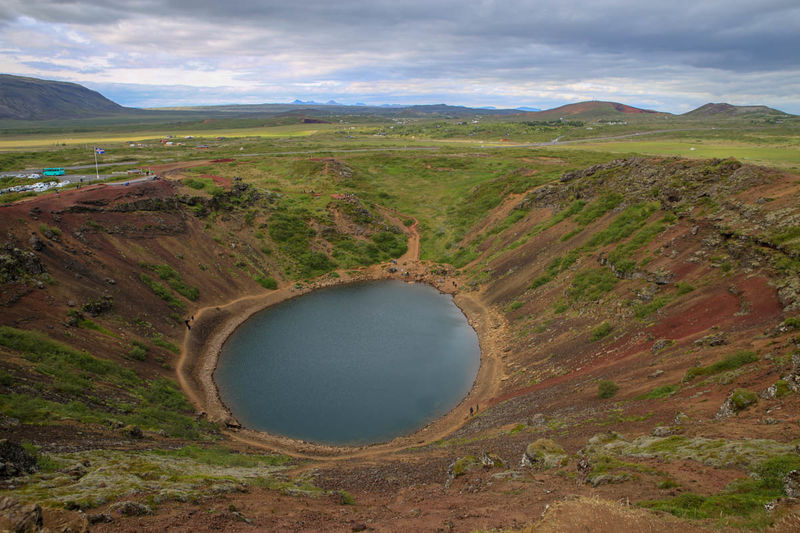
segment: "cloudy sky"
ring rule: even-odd
[[[455,105],[546,108],[582,100],[610,100],[672,112],[683,112],[710,101],[768,105],[800,115],[800,1],[792,0],[500,0],[3,0],[0,4],[0,72],[81,83],[122,104],[139,107],[231,103],[287,102],[298,99],[350,103],[446,103]]]

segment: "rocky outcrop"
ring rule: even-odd
[[[0,253],[0,282],[4,283],[12,281],[18,281],[28,277],[40,275],[47,272],[39,257],[36,253],[18,248],[9,242]]]
[[[793,470],[786,475],[782,480],[784,493],[787,497],[794,498],[800,498],[800,470]]]
[[[715,417],[717,419],[722,419],[733,415],[745,409],[758,402],[758,396],[753,392],[746,389],[736,388],[729,396],[719,409]]]
[[[3,438],[0,442],[0,479],[5,479],[17,476],[36,472],[38,470],[36,458],[31,455],[20,445]]]
[[[24,504],[11,497],[0,497],[0,531],[20,533],[30,533],[43,531],[43,523],[42,510],[40,506],[36,504]]]
[[[148,506],[137,502],[129,501],[121,501],[111,506],[109,510],[113,513],[118,513],[124,516],[136,516],[153,515],[153,510]]]
[[[567,455],[561,446],[549,439],[542,438],[528,445],[523,455],[520,466],[541,469],[547,469],[560,466],[566,461]]]

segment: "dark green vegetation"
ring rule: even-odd
[[[635,398],[639,400],[656,399],[660,399],[667,398],[679,389],[677,385],[665,385],[657,387],[650,392],[637,397]]]
[[[612,332],[613,328],[609,323],[605,322],[593,329],[590,335],[590,339],[592,342],[600,340],[606,337]]]
[[[722,360],[707,366],[690,368],[684,377],[684,381],[690,381],[696,377],[715,374],[725,371],[737,369],[747,364],[758,361],[758,356],[752,351],[743,350],[735,353],[726,355]]]
[[[0,395],[0,408],[4,414],[30,424],[48,424],[69,421],[113,427],[117,424],[137,425],[146,430],[160,430],[171,436],[194,439],[214,438],[214,427],[193,419],[191,406],[173,382],[165,378],[143,379],[132,370],[121,365],[72,348],[50,339],[41,333],[0,326],[0,346],[25,359],[32,374],[27,378],[21,368],[17,370],[13,381],[5,380],[6,391]],[[133,346],[137,354],[145,351],[139,346]]]
[[[620,387],[612,381],[608,380],[602,380],[598,382],[598,394],[599,398],[603,399],[607,399],[615,396]]]
[[[800,468],[800,458],[796,455],[781,455],[769,459],[755,466],[754,471],[755,479],[743,478],[732,482],[720,493],[707,496],[688,492],[669,499],[645,501],[639,504],[644,507],[667,512],[683,518],[698,519],[715,519],[727,524],[740,527],[763,529],[774,521],[765,505],[784,496],[782,479],[791,471]]]

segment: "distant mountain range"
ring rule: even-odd
[[[530,107],[519,107],[515,109],[497,109],[490,106],[475,108],[442,104],[416,105],[385,104],[376,106],[363,104],[347,105],[331,100],[324,103],[297,99],[288,104],[227,105],[150,109],[148,114],[179,111],[196,114],[205,113],[224,116],[249,116],[302,115],[325,116],[348,114],[357,115],[398,115],[424,117],[463,118],[480,115],[517,115],[540,121],[565,120],[593,121],[598,120],[624,120],[628,117],[649,115],[655,117],[676,116],[669,113],[639,108],[616,102],[590,101],[569,104],[547,110]],[[141,113],[146,111],[121,106],[98,93],[79,84],[0,74],[0,119],[23,120],[43,120],[85,118]],[[737,106],[725,103],[709,103],[680,116],[690,118],[712,118],[721,119],[748,116],[778,117],[791,115],[765,106]]]
[[[119,105],[96,92],[78,84],[0,74],[0,119],[36,120],[80,118],[87,117],[119,114],[132,110]]]

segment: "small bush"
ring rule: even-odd
[[[273,290],[277,289],[278,285],[276,280],[272,276],[268,276],[262,277],[260,276],[255,278],[255,281],[260,284],[264,288],[269,290]]]
[[[453,463],[452,468],[452,474],[455,478],[461,476],[465,474],[473,467],[479,462],[476,457],[472,455],[469,455],[464,457],[460,458]]]
[[[695,287],[688,283],[684,282],[679,282],[675,284],[678,295],[682,295],[686,294],[695,290]]]
[[[355,505],[355,500],[353,496],[348,492],[344,490],[340,490],[338,493],[340,497],[340,505]]]
[[[780,379],[775,383],[776,390],[775,394],[776,398],[781,398],[789,394],[790,390],[787,381]]]
[[[39,227],[41,233],[47,238],[57,241],[59,240],[62,234],[61,230],[57,227],[49,226],[45,224],[41,224]]]
[[[594,342],[602,339],[609,335],[613,329],[613,328],[608,322],[604,322],[592,330],[590,337],[590,341]]]
[[[599,398],[603,399],[607,399],[615,396],[619,388],[613,381],[607,380],[601,380],[598,384],[598,394]]]
[[[749,390],[740,388],[734,390],[730,398],[731,406],[737,411],[742,410],[758,402],[758,396],[753,392]]]
[[[136,360],[141,361],[146,360],[147,356],[147,351],[139,346],[134,346],[129,353],[129,357]]]
[[[676,488],[680,486],[678,483],[671,479],[667,479],[658,484],[658,488],[661,489],[667,489]]]

